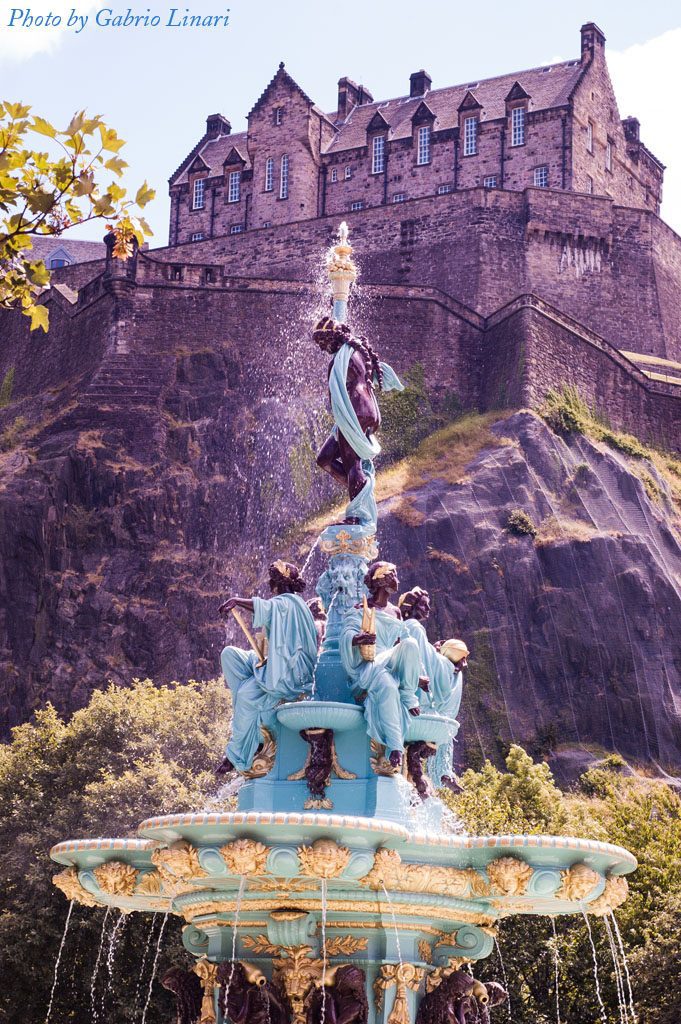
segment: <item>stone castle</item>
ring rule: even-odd
[[[483,410],[539,406],[549,388],[570,383],[616,427],[669,449],[681,451],[681,239],[659,217],[663,167],[641,142],[636,119],[621,120],[607,70],[603,33],[591,23],[581,29],[581,56],[569,62],[437,90],[423,70],[411,75],[409,97],[375,103],[366,88],[341,78],[336,112],[321,112],[282,66],[249,114],[247,133],[233,136],[224,116],[211,115],[204,135],[171,179],[170,245],[137,253],[125,264],[107,257],[56,269],[47,294],[51,330],[29,334],[25,316],[0,311],[0,374],[4,398],[0,413],[0,721],[12,725],[49,697],[61,708],[81,705],[97,679],[129,680],[131,672],[165,679],[216,674],[208,653],[217,638],[214,612],[227,565],[241,566],[251,533],[266,517],[273,538],[285,531],[293,506],[284,486],[287,457],[312,475],[314,428],[308,414],[313,381],[323,402],[323,372],[308,335],[317,296],[314,276],[342,218],[348,221],[360,269],[361,325],[384,358],[405,375],[418,364],[434,404],[454,400],[458,408]],[[334,492],[316,478],[296,482],[295,509],[311,512]],[[295,334],[297,363],[310,362],[305,380],[292,379],[291,343]],[[287,407],[271,402],[285,374],[291,397]],[[264,448],[257,438],[269,429],[281,446]]]

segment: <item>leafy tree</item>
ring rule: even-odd
[[[128,689],[114,686],[93,693],[89,703],[65,724],[50,705],[36,714],[35,721],[15,728],[11,742],[0,747],[0,948],[0,1020],[44,1024],[54,964],[67,912],[66,900],[50,881],[58,867],[49,861],[49,847],[62,839],[101,835],[131,835],[142,819],[153,814],[203,808],[217,786],[212,771],[223,751],[230,718],[230,699],[223,682],[155,687],[147,680]],[[51,1021],[84,1024],[91,1023],[90,986],[105,911],[74,906]],[[97,1006],[104,1000],[103,1020],[130,1020],[140,973],[140,960],[150,931],[150,916],[132,914],[120,924],[113,989],[105,993],[109,975],[103,969],[96,991]],[[184,962],[178,922],[171,918],[167,921],[165,948],[175,964]],[[167,993],[156,985],[147,1020],[151,1024],[168,1018]],[[107,922],[107,936],[119,915],[112,911]],[[146,995],[150,962],[138,998]],[[154,936],[158,935],[160,920],[156,920]]]
[[[37,302],[41,291],[49,283],[50,275],[43,261],[31,259],[32,235],[60,235],[67,228],[94,220],[110,220],[116,235],[114,255],[124,259],[130,254],[134,237],[140,243],[152,233],[146,221],[135,213],[135,207],[143,208],[156,195],[145,182],[138,190],[134,200],[126,198],[126,190],[117,182],[127,165],[118,154],[125,142],[99,116],[89,117],[82,111],[75,114],[65,129],[58,129],[45,119],[31,114],[31,107],[20,103],[0,102],[0,307],[21,309],[31,320],[31,329],[48,329],[48,310]],[[35,149],[37,135],[45,142],[52,152]],[[113,179],[104,186],[100,179],[108,171]]]

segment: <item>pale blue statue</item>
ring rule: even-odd
[[[299,595],[306,586],[295,565],[279,560],[271,564],[269,571],[272,599],[231,597],[220,606],[221,614],[233,613],[246,633],[253,649],[248,651],[232,646],[224,647],[221,657],[223,674],[232,694],[233,707],[232,734],[226,748],[225,757],[218,770],[220,775],[235,769],[241,772],[248,771],[263,740],[262,728],[272,722],[274,709],[281,702],[294,700],[311,693],[318,648],[318,630],[310,608]],[[238,608],[253,612],[253,628],[262,630],[265,642],[254,637],[239,615]]]
[[[380,426],[381,418],[375,391],[403,390],[403,386],[390,366],[380,361],[367,340],[354,338],[348,326],[325,317],[317,324],[313,336],[320,348],[333,356],[329,369],[329,392],[334,428],[318,453],[317,460],[319,466],[348,488],[350,502],[346,509],[346,522],[369,527],[374,533],[377,525],[377,508],[374,494],[375,476],[373,461],[381,450],[375,434]]]
[[[370,566],[364,582],[370,594],[367,604],[374,622],[372,631],[368,631],[363,608],[358,606],[350,610],[344,619],[340,639],[340,652],[343,665],[350,678],[354,694],[359,697],[365,693],[364,709],[368,735],[384,746],[394,768],[401,764],[409,715],[420,715],[418,689],[428,684],[421,674],[421,658],[418,645],[401,620],[400,611],[388,601],[398,588],[397,568],[390,562],[375,562]]]
[[[446,717],[456,719],[462,698],[463,671],[467,666],[468,649],[463,641],[447,640],[446,655],[429,641],[423,624],[430,616],[430,597],[427,591],[415,586],[412,590],[401,595],[398,603],[406,629],[418,643],[422,662],[422,671],[429,681],[428,689],[420,690],[420,702],[423,709],[431,709]]]

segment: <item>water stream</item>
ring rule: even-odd
[[[69,906],[62,936],[55,964],[52,988],[46,1016],[45,1020],[45,1024],[49,1024],[57,985],[59,968],[68,931],[71,917],[75,901],[71,900]]]
[[[506,969],[499,942],[495,935],[494,940],[495,949],[499,961],[503,982],[503,986],[508,994],[506,1002],[506,1007],[509,1021],[512,1021],[511,1003],[511,999]]]
[[[231,967],[230,973],[225,988],[223,998],[225,1006],[227,1003],[227,999],[233,978],[236,962],[237,936],[240,911],[246,884],[246,879],[242,874],[239,881],[239,888],[237,894],[234,914],[232,934],[232,944]]]
[[[325,1024],[326,1010],[326,985],[327,963],[326,931],[327,921],[327,878],[321,878],[321,918],[322,940],[322,965],[321,988],[322,1001],[320,1019],[320,1024]]]
[[[152,938],[155,927],[158,914],[153,913],[142,957],[140,970],[137,981],[135,993],[135,1001],[132,1015],[134,1020],[136,1016],[140,998],[144,973],[148,957],[150,951]]]
[[[398,959],[401,966],[403,963],[398,928],[395,914],[391,898],[384,883],[382,883],[382,889],[388,903],[394,929],[395,933],[396,947]]]
[[[113,971],[116,949],[127,920],[127,915],[121,911],[117,920],[116,920],[110,936],[106,960],[106,966],[108,977],[106,988],[106,992],[113,992]]]
[[[103,919],[99,945],[91,980],[90,993],[90,998],[92,1019],[95,1024],[98,1019],[98,1011],[96,1003],[96,984],[100,966],[102,955],[107,923],[112,908],[108,905]]]
[[[600,1013],[603,1024],[608,1024],[608,1020],[606,1010],[602,998],[599,979],[597,955],[590,924],[587,913],[582,908],[582,915],[586,925],[589,940],[591,947],[596,994],[600,1010]]]
[[[560,963],[558,949],[558,940],[555,922],[555,917],[550,917],[553,936],[553,940],[552,944],[554,969],[555,989],[556,1019],[556,1024],[561,1024],[559,986],[559,969]]]
[[[168,919],[170,913],[166,913],[163,918],[159,931],[153,964],[146,1000],[141,1019],[141,1024],[146,1024],[146,1018],[152,994],[153,986],[157,971],[160,956],[162,939]]]
[[[620,931],[614,914],[611,910],[609,917],[616,937],[624,968],[629,1002],[629,1007],[633,1024],[638,1024],[633,998],[630,975],[627,958]]]
[[[621,967],[617,953],[614,936],[607,914],[603,917],[603,921],[612,957],[619,1011],[620,1024],[629,1024],[629,1017],[624,988],[624,981]]]

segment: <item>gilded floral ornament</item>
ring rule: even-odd
[[[373,866],[370,872],[361,879],[361,883],[375,890],[384,888],[399,891],[452,896],[456,898],[462,898],[471,894],[475,896],[483,896],[489,894],[490,886],[473,868],[460,869],[430,864],[405,864],[396,850],[379,849],[376,853]]]
[[[433,960],[433,956],[431,946],[427,940],[424,939],[419,941],[417,946],[420,959],[425,963],[432,964]]]
[[[492,890],[497,894],[504,896],[519,896],[525,894],[530,879],[533,873],[533,868],[525,862],[514,857],[503,857],[491,862],[487,867],[487,874],[492,886]]]
[[[216,1024],[216,1018],[214,998],[214,992],[217,982],[217,965],[202,957],[192,968],[199,978],[203,992],[201,1011],[198,1024]]]
[[[327,940],[326,947],[327,958],[342,956],[351,956],[360,951],[366,950],[368,945],[368,939],[365,937],[359,938],[349,935],[344,935],[340,936],[335,936]]]
[[[163,892],[163,880],[158,870],[144,872],[139,878],[134,894],[152,896],[161,895]]]
[[[562,884],[556,894],[557,898],[579,903],[588,896],[600,882],[601,876],[596,872],[583,863],[578,863],[566,870],[561,871]]]
[[[256,936],[244,935],[242,942],[243,947],[251,950],[256,956],[260,956],[264,954],[271,956],[275,956],[279,951],[279,947],[270,943],[268,937],[264,934]]]
[[[305,945],[280,947],[284,955],[273,960],[275,980],[282,985],[289,999],[293,1011],[292,1024],[306,1024],[306,999],[314,984],[321,979],[323,968],[323,960],[312,957],[313,949]]]
[[[52,880],[54,885],[62,891],[65,896],[69,901],[73,901],[87,907],[95,907],[100,905],[97,899],[81,885],[78,876],[78,870],[74,867],[69,867],[53,876]]]
[[[406,962],[395,964],[385,964],[381,966],[379,975],[374,983],[374,991],[377,1014],[381,1012],[385,990],[395,986],[396,990],[392,1008],[386,1024],[410,1024],[410,1018],[408,1000],[408,989],[416,992],[425,974],[425,969]]]
[[[184,881],[196,878],[206,877],[207,873],[199,864],[198,851],[185,840],[178,840],[169,847],[153,850],[151,857],[152,863],[157,867],[163,878],[168,874]]]
[[[627,879],[623,876],[611,876],[606,880],[605,889],[601,896],[587,905],[586,910],[596,916],[603,916],[621,905],[626,900],[629,888]]]
[[[301,864],[301,874],[308,877],[328,879],[338,877],[344,871],[348,864],[352,853],[347,847],[341,846],[333,839],[319,838],[310,846],[303,846],[298,848],[298,853]]]
[[[138,870],[131,865],[120,861],[110,861],[94,869],[93,873],[100,889],[109,895],[126,896],[132,896],[138,875]]]
[[[266,863],[269,850],[264,844],[257,841],[248,839],[238,839],[221,847],[220,853],[229,871],[233,874],[244,876],[258,876],[266,873]]]
[[[321,551],[328,555],[349,554],[359,556],[368,560],[377,558],[378,550],[374,535],[355,538],[349,531],[339,530],[330,538],[322,540],[320,544]]]

